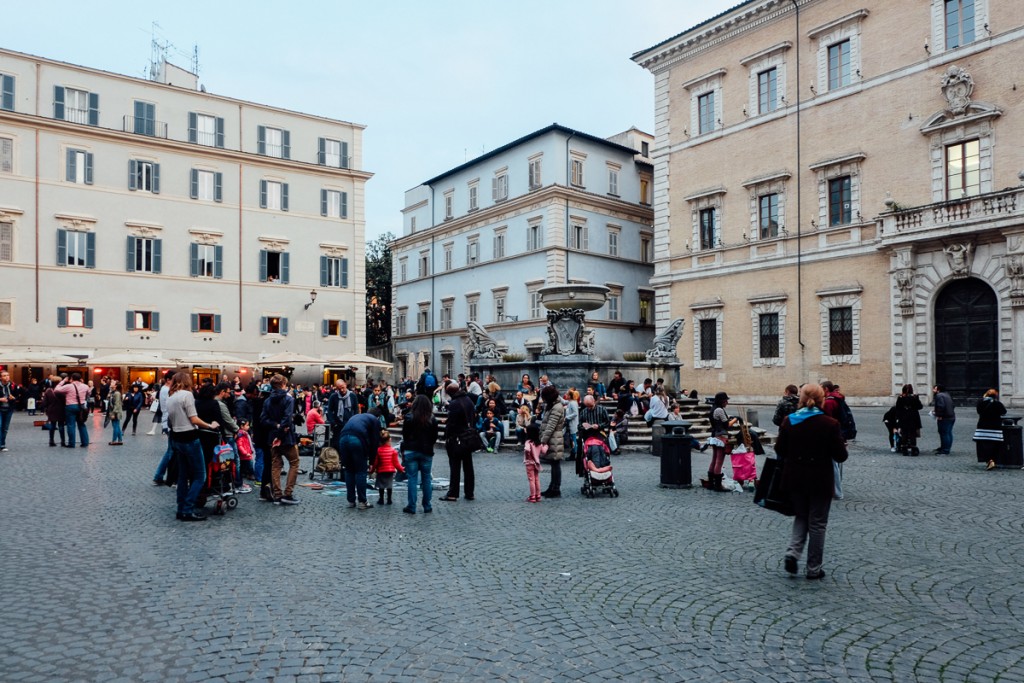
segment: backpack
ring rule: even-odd
[[[320,451],[315,470],[319,472],[337,472],[341,470],[340,457],[338,451],[332,447],[325,447]]]
[[[857,432],[856,424],[851,410],[844,399],[835,397],[837,408],[837,418],[840,424],[840,429],[844,440],[856,440]]]
[[[435,375],[431,372],[425,373],[424,380],[424,384],[425,388],[433,390],[437,387],[437,380]]]

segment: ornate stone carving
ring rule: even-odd
[[[586,329],[584,320],[586,311],[576,308],[563,308],[556,310],[547,311],[548,329],[548,342],[542,353],[547,354],[572,355],[580,353],[592,353],[593,347],[593,332]]]
[[[915,279],[915,274],[912,269],[906,268],[896,272],[896,281],[900,291],[900,305],[912,305]]]
[[[685,322],[684,318],[675,318],[663,332],[655,336],[654,341],[654,347],[646,351],[646,358],[648,362],[654,362],[668,360],[677,360],[677,355],[676,348],[679,340],[682,336]]]
[[[970,276],[973,253],[973,245],[969,243],[964,244],[953,244],[946,246],[943,250],[946,255],[949,266],[955,278],[964,278]]]
[[[481,326],[477,323],[473,322],[468,322],[467,327],[469,334],[470,358],[475,359],[500,359],[501,355],[496,340]]]
[[[1008,256],[1004,261],[1006,275],[1011,281],[1010,297],[1013,308],[1024,306],[1024,258],[1019,255]]]
[[[951,65],[942,77],[941,86],[943,94],[947,100],[949,112],[956,116],[964,115],[970,105],[974,86],[973,79],[969,73],[955,65]]]

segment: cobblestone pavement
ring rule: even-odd
[[[863,433],[845,469],[845,499],[833,507],[822,582],[787,575],[781,567],[790,520],[752,505],[750,494],[660,489],[658,460],[643,454],[614,460],[621,498],[584,499],[570,470],[563,499],[528,506],[526,480],[518,456],[479,455],[477,500],[434,504],[434,515],[403,515],[400,504],[364,511],[347,510],[343,500],[300,489],[301,506],[290,508],[259,503],[252,493],[228,516],[190,524],[175,522],[172,491],[148,483],[164,445],[161,437],[128,436],[125,448],[109,447],[94,426],[89,449],[46,448],[45,435],[17,414],[2,466],[0,678],[5,681],[276,681],[582,680],[673,681],[1024,681],[1024,505],[1024,471],[982,471],[969,440],[973,419],[960,419],[954,456],[897,457],[881,444],[879,415],[858,413]],[[694,454],[694,478],[707,467],[707,454]],[[447,477],[447,460],[435,457],[435,474]],[[935,437],[927,424],[923,448],[934,448]]]

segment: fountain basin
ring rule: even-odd
[[[549,310],[557,310],[565,308],[587,311],[597,310],[605,305],[610,289],[602,285],[584,284],[557,284],[544,287],[539,290],[542,305]]]

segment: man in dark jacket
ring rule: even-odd
[[[325,417],[330,426],[332,447],[339,450],[338,441],[343,428],[349,419],[359,413],[359,402],[354,392],[349,391],[346,381],[340,379],[335,382],[336,389],[331,394],[328,400],[327,411]]]
[[[782,422],[786,416],[796,411],[798,402],[798,395],[799,389],[793,384],[786,386],[784,395],[778,403],[773,418],[773,424],[777,426],[781,426]]]
[[[344,469],[348,504],[350,508],[358,506],[361,511],[374,507],[368,502],[366,493],[367,481],[367,473],[370,459],[375,457],[380,443],[381,425],[379,418],[372,414],[365,413],[354,416],[346,422],[339,435],[339,451]]]
[[[933,452],[937,454],[950,455],[953,439],[953,429],[955,422],[955,412],[954,405],[951,395],[946,391],[944,386],[938,384],[933,387],[933,411],[936,421],[941,445]]]
[[[475,488],[475,479],[472,456],[474,449],[461,443],[459,437],[470,432],[475,433],[475,410],[473,398],[456,383],[450,383],[445,390],[451,398],[448,405],[448,416],[445,426],[446,448],[450,466],[450,486],[448,492],[440,500],[452,502],[458,500],[460,492],[460,476],[464,474],[464,495],[466,500],[474,500]]]
[[[287,392],[288,382],[284,376],[275,374],[271,379],[271,395],[264,403],[261,415],[261,423],[268,433],[272,459],[270,483],[274,498],[274,503],[281,505],[296,505],[299,501],[293,497],[293,493],[299,469],[299,459],[293,419],[294,415],[294,398]],[[288,459],[289,465],[285,489],[282,493],[280,480],[284,457]]]

